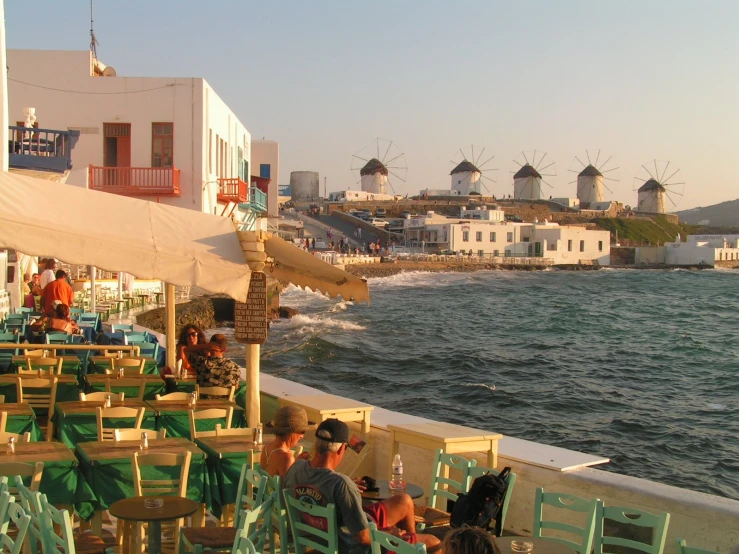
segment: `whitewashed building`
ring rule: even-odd
[[[450,173],[451,179],[451,189],[461,195],[468,195],[472,193],[481,193],[481,185],[482,173],[473,163],[465,159],[454,168]]]
[[[542,184],[542,176],[531,164],[526,163],[513,175],[514,183],[514,199],[530,200],[541,199],[542,195],[541,182]]]
[[[701,265],[715,266],[720,265],[739,266],[739,235],[733,234],[725,235],[688,235],[685,242],[677,241],[664,243],[664,263],[670,265],[686,265],[690,266]]]
[[[8,82],[9,116],[22,122],[25,107],[33,106],[39,127],[79,131],[79,138],[71,155],[72,167],[66,184],[137,197],[209,213],[220,213],[229,202],[234,202],[253,216],[266,210],[266,197],[251,184],[251,176],[256,174],[252,162],[252,140],[248,130],[204,78],[123,77],[94,58],[89,51],[7,50],[8,67],[13,79]],[[267,156],[261,164],[270,164],[270,174],[277,171],[275,158]],[[277,187],[277,179],[272,179],[271,186]]]
[[[378,159],[372,157],[360,170],[361,186],[361,190],[373,194],[387,194],[388,177],[389,173],[388,168]]]

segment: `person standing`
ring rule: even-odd
[[[43,290],[42,301],[43,312],[51,317],[55,313],[54,308],[54,301],[58,300],[63,304],[69,306],[73,305],[74,299],[74,293],[72,287],[66,282],[67,275],[65,271],[60,269],[56,271],[55,275],[56,279],[48,284]]]
[[[45,269],[41,274],[40,283],[41,288],[44,289],[47,285],[55,280],[56,261],[52,258],[41,260],[44,265]]]

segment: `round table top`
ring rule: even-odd
[[[533,544],[532,554],[576,554],[575,550],[563,544],[543,538],[537,538],[525,536],[506,536],[504,537],[495,537],[494,540],[500,550],[501,554],[511,554],[511,542],[515,540],[530,542]]]
[[[378,501],[390,498],[395,492],[389,490],[389,482],[386,480],[376,480],[376,483],[380,490],[375,492],[363,491],[362,490],[361,495],[363,499]],[[425,491],[420,486],[406,482],[406,488],[398,492],[404,492],[414,499],[422,497]]]
[[[186,498],[171,496],[151,497],[138,496],[123,499],[115,502],[109,507],[110,514],[117,518],[124,520],[137,521],[162,521],[178,519],[192,514],[198,510],[198,504],[192,500]],[[149,508],[145,506],[144,501],[153,498],[159,498],[163,500],[163,505],[159,508]]]

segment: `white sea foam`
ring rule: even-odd
[[[414,271],[410,272],[405,272],[386,277],[369,278],[370,287],[381,286],[384,288],[416,288],[434,286],[444,286],[452,283],[456,283],[470,279],[471,274],[465,273],[441,272],[433,272]]]
[[[302,314],[294,315],[290,320],[279,320],[272,323],[273,327],[277,330],[290,331],[299,331],[302,333],[312,333],[323,330],[362,331],[366,329],[366,327],[353,322],[336,319],[329,317],[319,317]]]
[[[727,409],[728,407],[725,405],[717,403],[709,403],[708,406],[710,409],[722,411]]]
[[[492,392],[496,390],[496,385],[489,385],[482,383],[467,383],[463,386],[469,387],[473,387],[484,388]]]

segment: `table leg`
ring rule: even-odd
[[[133,534],[132,523],[129,521],[123,521],[123,533],[122,554],[131,554],[131,542],[133,538],[132,536]]]
[[[370,435],[370,412],[366,411],[363,418],[362,425],[362,433],[366,435]]]
[[[487,463],[489,468],[496,468],[497,466],[498,440],[490,440],[490,447],[487,454]]]
[[[149,554],[161,554],[161,521],[150,521],[148,524],[148,538]]]
[[[96,510],[93,515],[92,522],[91,520],[93,534],[99,537],[102,537],[102,511]]]

